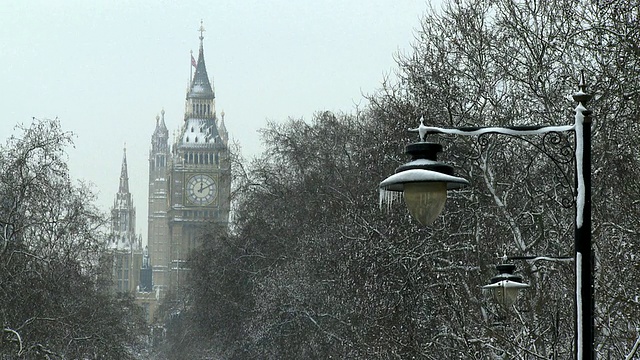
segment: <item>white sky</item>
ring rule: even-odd
[[[429,0],[352,0],[292,1],[279,0],[159,1],[40,1],[4,0],[0,6],[0,110],[0,139],[3,143],[18,122],[28,124],[32,118],[60,118],[63,128],[76,134],[75,149],[70,149],[71,176],[94,183],[99,205],[105,212],[111,206],[118,188],[123,146],[126,142],[131,192],[137,208],[137,230],[147,242],[148,153],[156,116],[163,107],[170,134],[181,125],[190,70],[190,49],[197,58],[200,19],[205,22],[205,57],[208,73],[215,83],[217,113],[225,111],[225,123],[232,139],[239,141],[247,158],[259,154],[262,147],[256,130],[265,127],[267,120],[282,121],[289,117],[311,119],[314,112],[325,110],[351,112],[356,104],[365,105],[362,95],[377,90],[384,76],[395,70],[394,53],[408,50],[421,17],[429,6]]]

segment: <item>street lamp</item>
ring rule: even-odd
[[[469,184],[467,180],[454,176],[453,166],[437,161],[437,153],[442,151],[442,145],[426,142],[422,136],[422,141],[407,145],[404,152],[411,156],[411,160],[397,168],[395,173],[380,183],[380,205],[393,203],[396,195],[401,192],[410,213],[418,222],[424,226],[432,223],[442,211],[446,202],[447,190],[460,188]]]
[[[498,274],[491,279],[490,284],[483,286],[482,288],[491,292],[496,302],[505,307],[511,307],[515,302],[519,294],[520,290],[529,288],[529,285],[524,283],[521,276],[514,274],[515,268],[515,264],[501,264],[496,266]]]
[[[496,134],[517,137],[529,135],[538,135],[573,132],[575,136],[575,185],[574,189],[575,225],[575,266],[576,281],[575,310],[576,314],[575,337],[576,360],[594,360],[594,324],[593,267],[591,241],[591,112],[585,106],[592,96],[586,92],[586,84],[582,73],[579,89],[572,97],[576,102],[574,124],[560,126],[530,126],[449,128],[427,127],[421,122],[416,130],[424,144],[426,134],[438,134],[476,136],[487,134]],[[411,204],[407,203],[411,213],[424,226],[436,218],[444,205],[442,183],[447,184],[447,188],[454,188],[467,185],[468,181],[453,176],[451,172],[443,172],[439,175],[432,173],[440,171],[430,163],[417,172],[403,168],[419,160],[415,160],[398,168],[395,174],[384,180],[380,185],[381,205],[385,202],[392,203],[395,198],[388,195],[388,191],[407,192],[404,199],[410,198]],[[428,204],[430,197],[434,197],[438,200]],[[412,173],[403,175],[406,171],[412,171]],[[421,200],[414,202],[415,196]],[[422,184],[414,187],[413,183]],[[421,195],[417,195],[421,191],[425,192]]]

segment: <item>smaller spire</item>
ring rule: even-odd
[[[123,151],[123,157],[121,169],[120,182],[119,189],[118,193],[125,194],[129,193],[128,176],[127,166],[126,155],[126,143],[125,143]]]
[[[164,119],[164,115],[165,113],[163,108],[160,115],[156,115],[156,127],[153,134],[152,139],[155,138],[161,137],[162,138],[168,138],[168,132]]]
[[[224,122],[225,114],[224,109],[221,113],[221,119],[219,127],[219,133],[224,142],[227,143],[228,139],[228,133]]]

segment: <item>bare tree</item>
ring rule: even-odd
[[[531,288],[515,306],[504,309],[491,302],[481,291],[502,255],[567,256],[573,254],[573,192],[572,137],[552,136],[522,139],[490,136],[472,140],[446,136],[429,138],[446,146],[441,158],[455,165],[459,174],[473,182],[470,188],[450,195],[444,215],[429,228],[418,228],[401,207],[385,215],[377,209],[377,184],[407,158],[401,152],[408,139],[406,129],[415,127],[421,116],[432,126],[571,124],[574,104],[568,97],[575,91],[580,71],[585,69],[594,99],[589,105],[595,112],[593,193],[596,260],[597,350],[600,355],[621,358],[637,357],[639,318],[637,305],[638,191],[637,123],[638,115],[638,7],[628,2],[573,2],[562,0],[459,0],[425,14],[411,51],[397,56],[399,82],[384,79],[382,88],[370,96],[371,107],[353,116],[319,112],[311,122],[292,119],[283,124],[271,124],[262,132],[267,151],[244,170],[243,188],[238,194],[233,231],[220,238],[210,238],[208,248],[195,258],[188,324],[197,323],[203,334],[204,352],[218,347],[228,350],[225,357],[281,359],[314,358],[386,359],[393,358],[450,359],[563,359],[573,354],[574,315],[573,311],[574,277],[572,264],[553,262],[524,262],[517,264]],[[216,304],[216,309],[206,311],[206,304]]]
[[[569,111],[574,105],[565,99],[576,89],[578,73],[584,69],[595,97],[590,105],[596,116],[594,131],[594,239],[597,257],[597,316],[598,352],[615,357],[628,357],[637,338],[637,316],[628,305],[635,302],[637,285],[615,274],[635,270],[631,265],[636,252],[630,248],[637,243],[637,205],[637,187],[633,180],[638,168],[636,131],[638,108],[635,98],[638,73],[637,53],[638,13],[632,2],[504,1],[451,1],[440,11],[433,11],[425,17],[412,52],[398,56],[400,84],[387,86],[372,100],[382,114],[415,120],[423,114],[430,126],[567,124],[571,122]],[[477,215],[457,220],[470,226],[465,232],[473,234],[484,253],[519,255],[571,255],[572,247],[571,184],[573,177],[565,145],[550,151],[550,139],[509,139],[495,137],[468,144],[464,139],[446,138],[434,139],[448,146],[451,161],[459,165],[473,183],[466,205]],[[473,336],[487,355],[513,358],[544,357],[565,357],[572,352],[573,322],[571,294],[573,286],[572,271],[565,266],[521,263],[521,267],[533,287],[517,312],[506,313],[478,300],[478,311],[483,314],[484,331],[468,333],[463,326],[457,330],[458,343]],[[496,319],[520,319],[517,324],[495,327]],[[483,269],[485,280],[491,275]]]
[[[0,324],[3,330],[0,351],[2,355],[18,358],[76,358],[99,357],[132,358],[132,346],[137,343],[142,317],[131,298],[114,298],[100,282],[104,278],[100,264],[103,216],[93,205],[94,196],[85,185],[74,185],[69,177],[64,148],[71,144],[71,134],[62,131],[58,120],[33,120],[29,127],[18,127],[19,134],[10,138],[0,151],[0,197],[2,201],[0,208]]]

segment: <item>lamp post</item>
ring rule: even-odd
[[[582,74],[579,89],[572,97],[578,104],[575,108],[575,119],[573,124],[561,126],[530,126],[442,128],[425,126],[421,120],[418,128],[413,130],[419,132],[422,144],[427,134],[440,134],[474,136],[486,134],[499,134],[513,136],[540,135],[551,133],[560,133],[573,132],[575,136],[575,181],[574,185],[575,227],[575,272],[576,278],[575,301],[575,347],[577,360],[594,360],[594,322],[593,269],[591,239],[591,112],[585,106],[592,96],[586,92],[586,85]],[[428,199],[442,195],[444,188],[455,188],[469,184],[464,179],[453,177],[453,172],[441,172],[442,177],[432,173],[441,171],[430,163],[419,172],[403,175],[404,171],[411,171],[412,167],[405,168],[399,167],[394,174],[380,183],[381,204],[390,203],[396,198],[388,192],[403,192],[405,197],[421,197],[422,201],[415,204],[406,203],[414,217],[422,211],[415,207],[428,206]],[[430,207],[430,216],[416,219],[424,226],[436,218],[444,205],[444,200]],[[423,191],[422,195],[415,194]]]

